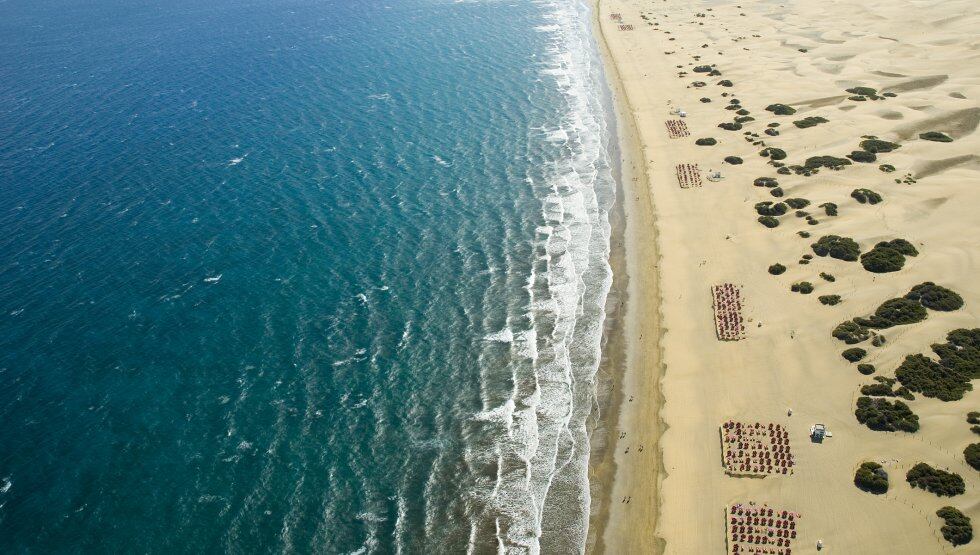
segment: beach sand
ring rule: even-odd
[[[593,462],[593,514],[588,550],[611,553],[724,553],[726,504],[752,501],[803,514],[793,553],[815,553],[818,538],[834,553],[974,553],[980,539],[955,549],[942,538],[936,510],[948,504],[962,510],[980,528],[980,476],[964,462],[963,447],[980,440],[965,421],[968,410],[980,410],[980,391],[969,391],[961,401],[944,402],[917,394],[908,404],[921,420],[917,434],[872,431],[857,422],[853,410],[862,385],[874,382],[839,355],[847,346],[829,335],[839,322],[871,314],[878,305],[927,280],[959,292],[966,306],[953,312],[930,311],[925,321],[884,330],[885,346],[862,345],[879,376],[890,377],[907,354],[926,352],[952,329],[980,327],[980,218],[976,216],[980,201],[980,66],[977,62],[979,11],[972,2],[747,2],[741,5],[711,2],[598,0],[598,29],[621,114],[628,303],[623,320],[626,357],[610,445]],[[781,423],[788,428],[797,466],[793,475],[735,479],[723,473],[718,429],[727,419]],[[920,251],[900,271],[875,275],[857,263],[815,256],[807,266],[798,262],[814,240],[829,233],[854,238],[865,252],[879,241],[904,237]],[[816,176],[780,175],[758,153],[763,147],[744,140],[744,130],[787,152],[786,164],[799,164],[812,155],[848,155],[867,134],[902,145],[873,163],[855,163],[838,172],[823,168]],[[743,286],[747,339],[735,343],[716,340],[709,287],[726,281]],[[757,223],[756,202],[780,200],[752,184],[756,177],[777,177],[786,197],[807,198],[816,226],[788,213],[773,230]],[[904,473],[919,461],[956,472],[966,480],[966,494],[944,499],[909,486]],[[854,469],[863,461],[881,461],[891,476],[889,493],[876,497],[853,486]],[[721,171],[726,178],[689,189],[679,188],[674,166],[683,162]],[[735,97],[756,119],[737,132],[716,127],[736,115],[724,107]],[[665,125],[674,107],[684,108],[689,137],[669,139]],[[881,100],[855,101],[843,90],[859,85],[897,94]],[[860,204],[849,196],[854,188],[870,188],[885,197],[878,205]],[[808,441],[810,425],[824,422],[834,435],[820,445]],[[763,109],[774,102],[794,107],[795,115],[777,116]],[[941,131],[955,139],[947,144],[919,139],[927,131]],[[800,130],[791,122],[812,115],[830,121]],[[790,284],[806,280],[815,286],[811,295],[790,292]],[[823,306],[816,297],[833,293],[844,298],[837,306]],[[714,64],[720,77],[691,71],[698,64]],[[769,275],[766,268],[777,261],[789,269],[780,276]],[[761,134],[769,122],[780,122],[779,137]],[[827,216],[818,204],[837,203],[838,216]],[[716,146],[695,146],[700,137],[715,137]],[[722,162],[727,155],[743,158],[741,166]],[[880,172],[879,164],[893,164],[894,173]],[[837,277],[833,283],[820,278],[821,271]]]

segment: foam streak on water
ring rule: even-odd
[[[509,320],[525,322],[526,328],[497,332],[486,339],[513,341],[510,369],[513,389],[505,404],[484,410],[477,418],[498,420],[501,430],[492,447],[498,474],[488,492],[490,505],[498,512],[493,521],[499,552],[573,552],[583,549],[588,524],[589,500],[587,469],[589,446],[584,424],[592,408],[606,295],[612,282],[608,262],[610,230],[607,213],[615,191],[607,149],[610,139],[603,102],[602,79],[588,25],[589,9],[575,2],[541,1],[547,23],[534,29],[548,38],[547,54],[540,67],[541,78],[560,90],[562,103],[560,124],[528,139],[560,143],[561,157],[548,161],[545,176],[529,180],[540,203],[544,225],[539,227],[535,253],[540,271],[529,276],[527,313],[511,315]]]

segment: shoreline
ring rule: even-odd
[[[599,376],[603,376],[603,391],[597,394],[600,416],[592,432],[589,465],[589,479],[592,502],[586,552],[597,553],[631,547],[659,555],[665,549],[663,540],[650,534],[649,541],[616,545],[606,537],[608,531],[656,521],[660,507],[659,483],[663,480],[660,439],[664,426],[659,413],[664,401],[659,385],[664,372],[660,354],[660,301],[656,220],[639,131],[629,99],[602,25],[602,0],[592,0],[590,25],[594,34],[615,119],[615,135],[618,156],[617,204],[609,219],[613,230],[609,258],[614,280],[607,302],[607,317]],[[642,430],[629,424],[639,419],[647,424]],[[645,489],[632,500],[634,490]],[[632,446],[633,457],[627,450]]]

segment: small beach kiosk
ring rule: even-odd
[[[822,443],[826,435],[826,428],[824,424],[818,423],[811,426],[810,436],[812,441],[816,443]]]

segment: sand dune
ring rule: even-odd
[[[726,548],[724,508],[732,503],[754,501],[802,513],[792,553],[814,553],[819,539],[835,554],[976,553],[980,540],[955,548],[943,538],[936,509],[951,504],[970,516],[980,536],[980,474],[964,462],[963,447],[980,439],[965,421],[967,411],[980,409],[980,389],[948,402],[917,394],[908,403],[922,425],[916,433],[873,431],[856,421],[854,405],[875,376],[890,377],[908,354],[925,353],[955,328],[980,328],[980,219],[975,215],[980,204],[980,66],[974,63],[980,12],[969,0],[902,2],[785,1],[726,4],[672,0],[599,0],[598,22],[622,88],[617,92],[636,137],[634,161],[644,167],[626,200],[629,271],[658,278],[659,290],[632,290],[626,319],[647,334],[630,333],[624,396],[618,425],[625,436],[615,441],[615,474],[593,500],[592,550],[614,553],[723,553]],[[871,315],[880,304],[928,280],[961,294],[966,306],[950,312],[929,310],[925,321],[883,329],[884,345],[861,344],[876,374],[866,377],[840,355],[847,346],[830,335],[838,322]],[[793,475],[751,479],[727,476],[720,465],[719,424],[729,419],[778,423],[787,427],[797,466]],[[829,233],[852,238],[865,253],[880,241],[904,238],[918,250],[898,272],[876,274],[858,263],[813,255],[811,243]],[[801,165],[813,156],[851,156],[869,136],[900,144],[871,163],[851,162],[838,171],[780,173],[760,151],[771,146],[786,151],[781,164]],[[732,282],[742,286],[747,339],[728,343],[716,340],[709,286]],[[904,473],[921,461],[963,475],[967,493],[946,499],[908,485]],[[853,486],[854,470],[864,461],[879,461],[889,473],[890,492],[878,497]],[[695,188],[679,188],[675,166],[682,163],[722,171],[725,179]],[[760,226],[756,203],[806,199],[810,204],[777,217],[777,228]],[[683,108],[690,137],[669,138],[664,124]],[[807,440],[811,424],[826,423],[834,437],[820,445]],[[884,197],[878,204],[861,204],[850,195],[857,188],[869,188]],[[658,454],[637,453],[637,436],[658,442]],[[753,182],[759,177],[776,178],[781,196]],[[797,113],[779,116],[764,109],[772,104],[790,105]],[[933,131],[947,134],[953,142],[923,141],[920,134]],[[632,302],[647,293],[660,302],[658,310]],[[805,281],[813,285],[810,295],[791,292],[791,285]],[[749,117],[733,132],[717,127],[737,117]],[[830,306],[817,301],[821,295],[840,295],[841,303]],[[631,250],[630,243],[654,243],[656,252]],[[877,89],[871,96],[844,91],[855,86]],[[772,276],[766,269],[778,261],[786,272]],[[714,137],[714,146],[698,146],[696,139]],[[808,117],[826,118],[826,122],[795,124]],[[634,30],[623,31],[615,13]]]

